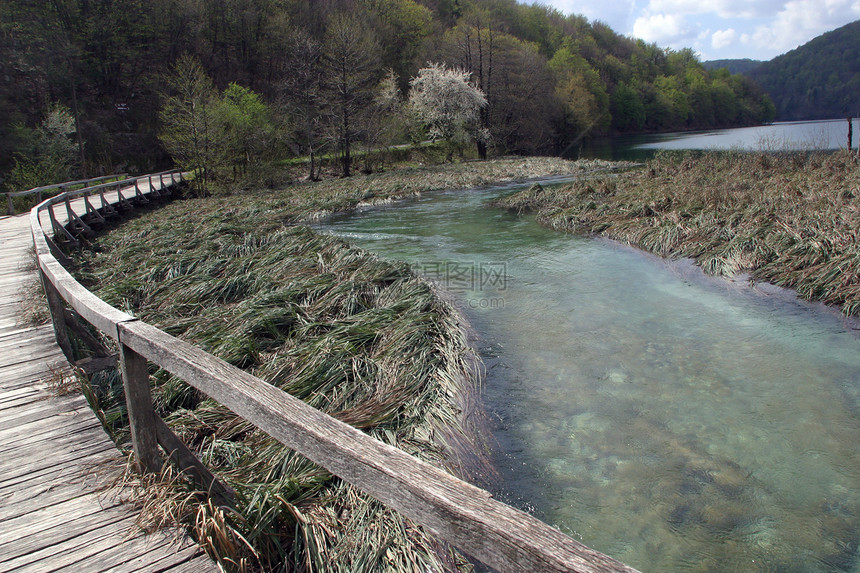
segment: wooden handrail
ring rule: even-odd
[[[126,173],[112,175],[67,182],[34,188],[26,191],[6,192],[8,207],[8,213],[10,216],[15,215],[13,197],[25,196],[37,193],[39,202],[41,202],[41,193],[54,189],[68,190],[69,187],[80,185],[87,188],[90,184],[111,179],[127,179]]]
[[[146,361],[152,362],[187,382],[286,445],[431,531],[439,538],[499,571],[608,573],[615,572],[635,573],[634,569],[592,549],[527,514],[493,499],[488,493],[320,411],[268,383],[107,304],[78,283],[53,256],[38,214],[64,199],[44,201],[31,210],[31,225],[39,268],[45,285],[94,327],[114,339],[119,346],[134,449],[138,466],[145,471],[158,471],[162,462],[157,444],[177,461],[192,455],[157,416],[152,407]],[[210,475],[204,478],[213,492],[228,498],[231,492]],[[56,331],[64,330],[61,316],[56,318],[54,309],[61,302],[48,297]],[[198,460],[194,471],[207,473]],[[131,183],[139,190],[140,178]],[[171,186],[176,174],[170,173]]]

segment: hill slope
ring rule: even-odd
[[[761,65],[748,73],[771,97],[775,104],[778,120],[825,119],[860,115],[860,20],[818,37],[798,48]]]
[[[702,66],[708,71],[712,71],[725,68],[732,74],[747,74],[764,63],[762,60],[743,59],[722,59],[702,62]]]
[[[545,154],[573,148],[586,138],[620,132],[665,131],[754,125],[773,120],[773,104],[749,78],[720,70],[707,72],[692,49],[671,50],[618,34],[606,25],[542,5],[505,0],[213,0],[125,2],[41,2],[10,0],[0,3],[0,183],[12,191],[77,178],[84,172],[154,172],[170,164],[169,150],[163,144],[166,103],[190,81],[196,81],[222,117],[218,124],[254,119],[259,127],[229,138],[246,149],[228,154],[223,145],[207,146],[235,163],[254,145],[260,161],[341,147],[354,141],[373,148],[384,130],[395,144],[413,137],[380,120],[395,115],[371,104],[393,70],[397,90],[387,92],[393,102],[405,100],[410,81],[428,61],[463,69],[488,100],[480,115],[482,140],[478,154],[499,154]],[[345,57],[356,74],[344,82],[336,63]],[[350,106],[336,105],[343,89],[353,94]],[[277,134],[271,145],[256,135]],[[185,60],[183,74],[175,67]]]

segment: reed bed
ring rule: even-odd
[[[557,158],[532,157],[528,158],[511,158],[480,162],[465,162],[441,165],[415,165],[360,177],[354,177],[346,181],[338,179],[328,179],[318,182],[293,185],[277,191],[278,199],[273,199],[268,191],[252,192],[252,196],[264,196],[272,199],[272,207],[283,211],[288,222],[295,223],[313,222],[335,213],[354,210],[416,196],[428,192],[451,189],[465,189],[500,183],[529,180],[544,177],[582,174],[617,164],[596,160],[569,161]]]
[[[643,169],[551,188],[537,186],[497,201],[495,205],[517,212],[534,212],[542,225],[567,232],[605,236],[666,257],[691,257],[709,274],[730,276],[748,272],[750,278],[794,289],[804,299],[820,301],[840,308],[847,315],[860,316],[860,162],[854,154],[842,151],[831,153],[763,153],[717,152],[660,155]]]
[[[341,420],[407,452],[475,482],[488,470],[483,461],[479,415],[469,416],[479,380],[479,363],[468,343],[460,315],[404,264],[385,262],[334,237],[320,235],[294,223],[353,208],[373,200],[391,200],[437,189],[473,186],[493,181],[582,172],[590,164],[530,159],[411,170],[265,191],[177,201],[122,224],[79,254],[77,277],[99,297],[261,378]],[[227,571],[469,571],[472,566],[454,551],[437,543],[422,529],[285,447],[167,372],[158,369],[151,374],[156,411],[222,480],[236,491],[235,508],[215,506],[168,466],[158,480],[121,471],[120,484],[135,491],[147,527],[185,525]],[[107,370],[82,383],[83,390],[118,443],[128,445],[121,379],[116,372]]]

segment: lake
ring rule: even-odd
[[[481,396],[487,415],[491,456],[499,477],[490,485],[495,496],[544,520],[586,544],[644,571],[731,572],[736,571],[857,572],[860,541],[860,344],[853,323],[820,306],[805,303],[776,288],[707,277],[686,261],[667,261],[612,242],[565,235],[542,228],[532,219],[485,207],[489,200],[511,189],[486,189],[434,194],[388,208],[336,219],[321,228],[390,259],[404,260],[449,291],[475,330],[475,343],[487,368]]]
[[[564,155],[573,158],[580,157],[613,160],[634,160],[638,161],[650,159],[659,149],[676,150],[692,149],[696,150],[735,149],[750,151],[823,150],[833,150],[847,147],[848,124],[846,119],[796,122],[784,122],[752,127],[690,132],[679,132],[660,134],[627,135],[591,141],[581,147],[570,147]],[[857,148],[860,131],[860,119],[854,119],[853,124],[853,149]]]

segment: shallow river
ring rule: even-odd
[[[510,188],[441,194],[331,222],[322,228],[385,257],[407,261],[451,290],[476,331],[487,374],[482,396],[492,432],[493,458],[500,475],[495,493],[508,503],[531,512],[592,547],[645,571],[859,571],[860,501],[860,344],[852,325],[819,306],[799,302],[776,289],[705,277],[685,262],[668,262],[607,241],[572,237],[540,228],[534,221],[482,206]]]

